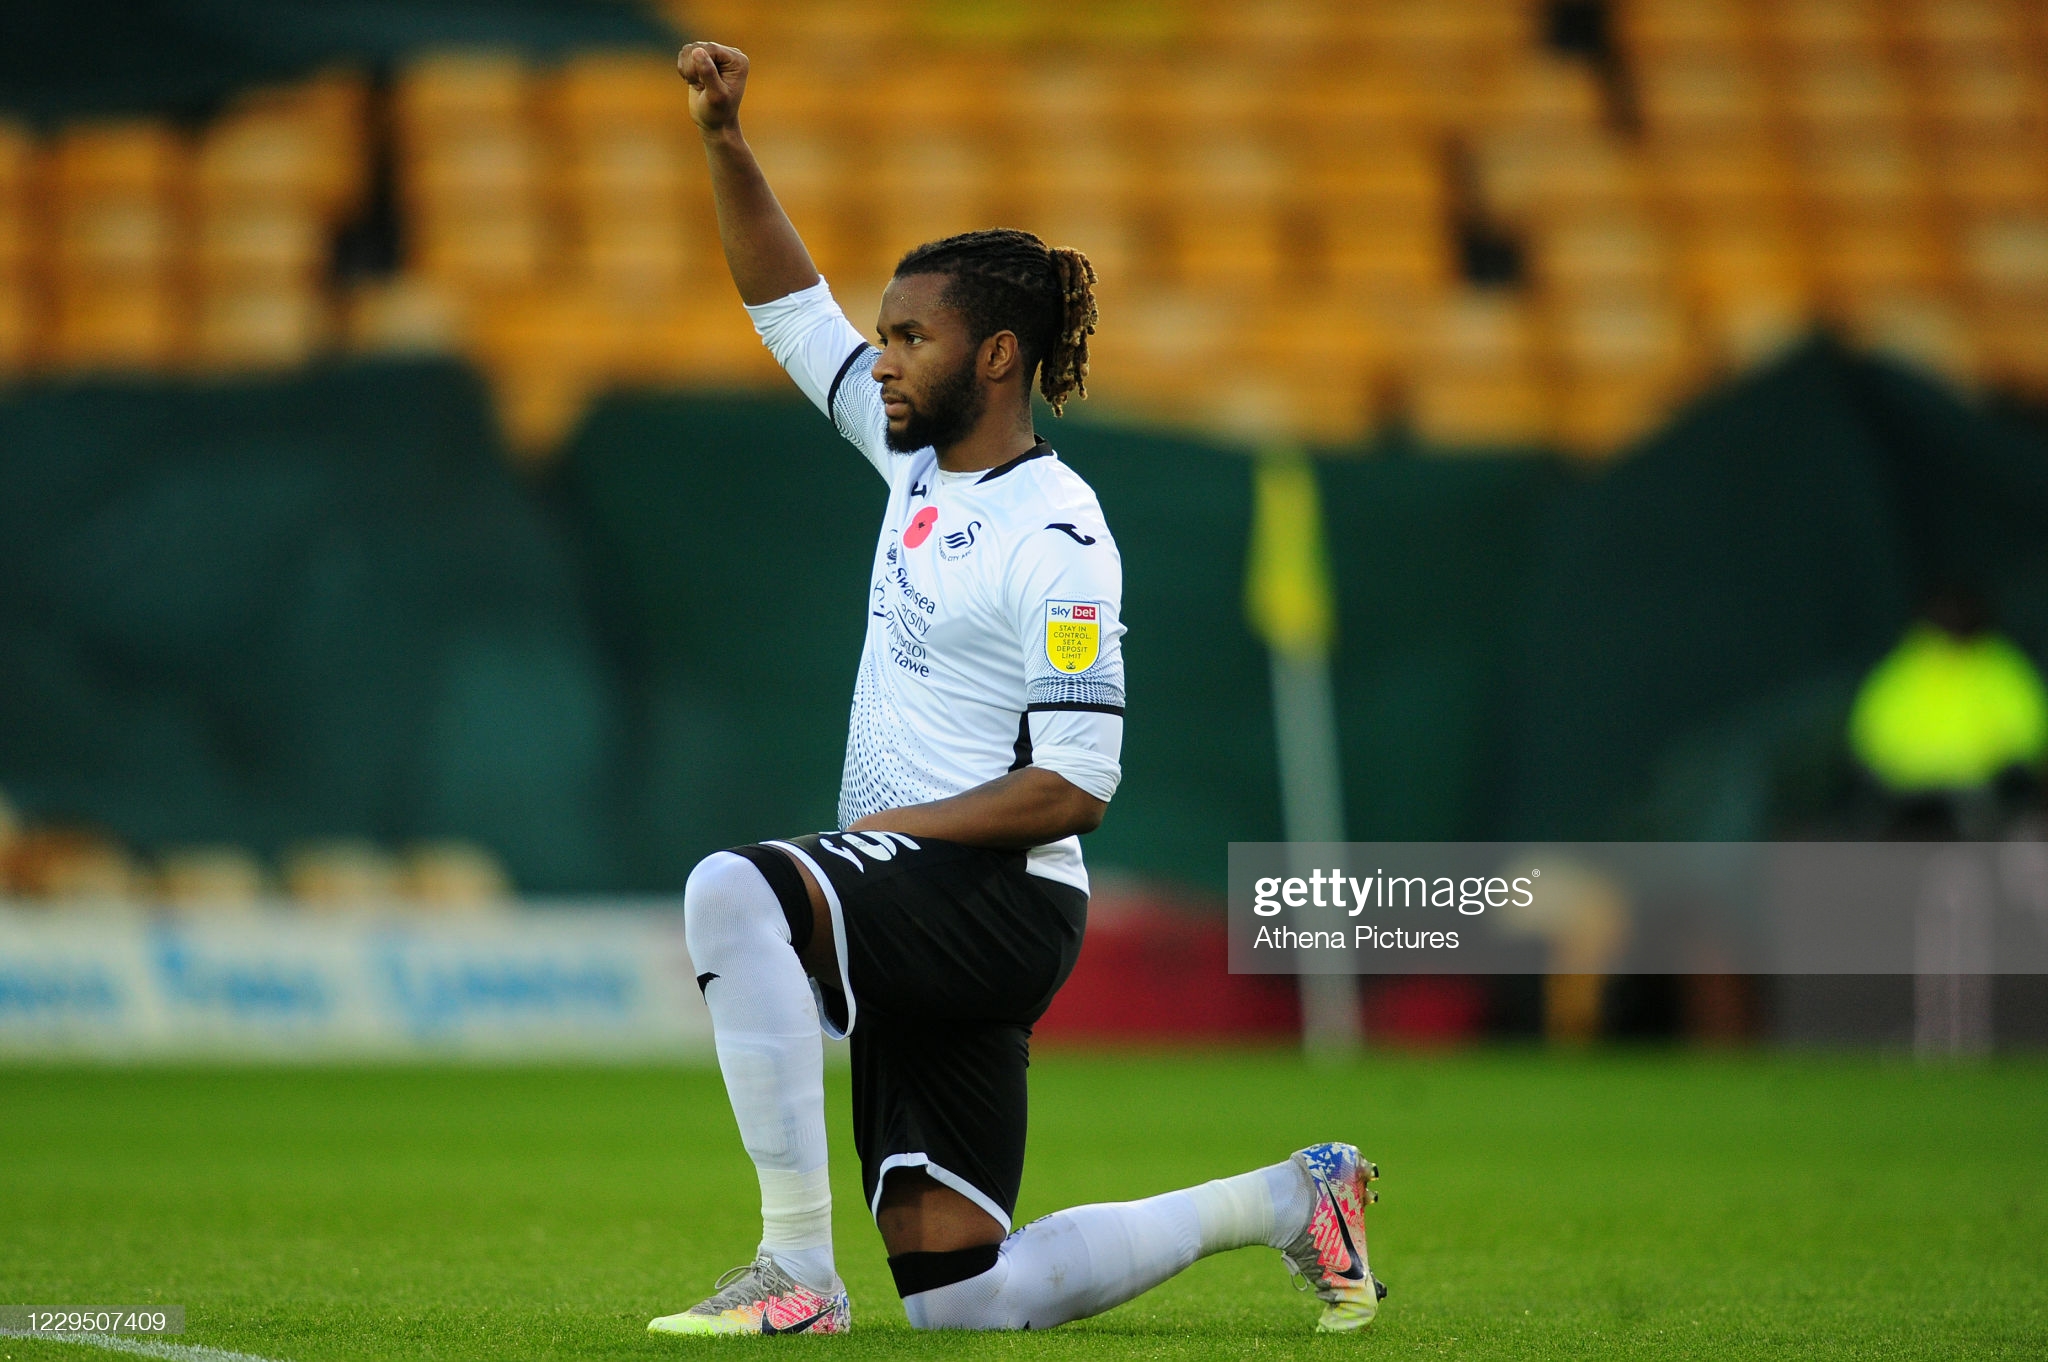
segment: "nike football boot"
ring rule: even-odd
[[[1374,1278],[1368,1265],[1364,1207],[1378,1198],[1369,1184],[1379,1176],[1377,1166],[1364,1158],[1353,1145],[1333,1142],[1315,1145],[1296,1152],[1291,1158],[1306,1174],[1315,1188],[1315,1206],[1307,1224],[1282,1252],[1291,1272],[1303,1279],[1325,1305],[1316,1327],[1318,1332],[1344,1332],[1362,1328],[1372,1320],[1387,1289]]]
[[[648,1326],[649,1333],[707,1336],[846,1333],[850,1328],[850,1302],[844,1290],[826,1295],[799,1285],[764,1252],[751,1263],[731,1269],[714,1283],[715,1294],[684,1312],[654,1319]]]

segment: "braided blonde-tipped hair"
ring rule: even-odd
[[[1025,364],[1037,366],[1039,389],[1057,417],[1071,395],[1085,399],[1090,337],[1096,330],[1099,315],[1094,295],[1097,274],[1085,255],[1075,249],[1048,247],[1039,237],[1017,229],[990,229],[962,234],[922,245],[907,253],[895,268],[896,277],[935,273],[948,278],[944,301],[965,313],[976,342],[1007,328],[1018,336]]]

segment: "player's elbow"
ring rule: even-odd
[[[1108,806],[1106,801],[1101,800],[1071,785],[1067,785],[1068,793],[1064,810],[1068,831],[1065,835],[1084,835],[1093,832],[1101,826]]]

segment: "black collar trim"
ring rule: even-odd
[[[1006,462],[990,469],[980,478],[976,480],[975,485],[980,485],[1000,477],[1026,462],[1041,457],[1055,455],[1055,450],[1040,436],[1030,449]]]

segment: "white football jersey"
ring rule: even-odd
[[[998,468],[959,473],[941,471],[932,447],[902,455],[888,449],[880,386],[870,372],[879,352],[845,317],[823,282],[749,311],[760,336],[798,385],[888,482],[889,495],[872,566],[866,635],[856,683],[838,812],[841,826],[872,813],[952,796],[1029,764],[1051,770],[1098,799],[1109,800],[1119,782],[1124,699],[1120,557],[1091,488],[1042,441]],[[1070,837],[1029,852],[1030,872],[1088,889],[1078,838]]]

